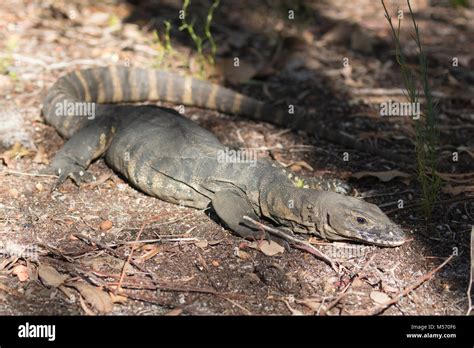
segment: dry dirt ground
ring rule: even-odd
[[[414,8],[430,63],[430,81],[440,108],[439,125],[441,145],[438,170],[443,174],[443,190],[429,222],[419,210],[421,195],[412,162],[403,163],[318,139],[313,136],[196,108],[186,108],[186,115],[216,134],[226,145],[259,148],[260,157],[272,157],[300,175],[321,175],[349,180],[355,194],[381,206],[408,233],[410,240],[398,249],[325,242],[312,238],[316,246],[344,267],[338,275],[326,263],[303,251],[295,250],[270,256],[251,247],[252,243],[234,236],[212,219],[212,212],[181,208],[144,195],[130,186],[99,160],[89,169],[99,180],[79,188],[69,181],[56,192],[50,191],[54,178],[31,175],[44,168],[64,142],[53,128],[41,121],[41,103],[46,91],[60,75],[80,67],[128,63],[139,66],[157,66],[181,73],[200,73],[195,47],[186,33],[178,31],[181,1],[48,1],[10,0],[0,2],[0,96],[0,242],[0,314],[181,314],[185,315],[308,314],[462,315],[468,311],[470,233],[474,216],[473,79],[473,9],[454,8],[449,1],[416,1]],[[393,57],[393,42],[379,2],[362,0],[350,2],[338,1],[221,1],[212,25],[221,69],[208,78],[255,97],[277,103],[291,103],[303,107],[328,130],[346,131],[361,143],[413,158],[414,136],[412,120],[404,117],[380,118],[379,105],[389,99],[403,101],[402,79]],[[153,29],[164,32],[163,19],[172,23],[170,35],[174,53],[164,52],[153,40]],[[416,66],[414,46],[410,39],[411,22],[404,20],[402,38],[410,65]],[[383,182],[374,176],[353,179],[353,173],[398,170],[406,174]],[[193,0],[189,13],[197,17],[199,31],[211,2]],[[246,69],[238,77],[228,73],[222,61],[238,56]],[[455,253],[451,260],[428,280],[429,272]],[[453,57],[459,60],[459,69],[450,69]],[[288,20],[288,10],[295,11],[295,20]],[[396,2],[391,2],[390,12],[396,14]],[[393,298],[391,306],[379,305]],[[406,3],[400,2],[407,18]]]

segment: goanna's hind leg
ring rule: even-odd
[[[55,155],[50,166],[41,173],[46,173],[60,175],[53,188],[53,190],[60,186],[68,177],[77,184],[90,181],[94,179],[93,175],[85,171],[91,162],[101,156],[106,151],[115,132],[112,118],[103,118],[95,119],[74,134]]]
[[[289,250],[289,244],[284,240],[278,237],[271,235],[266,232],[261,230],[255,226],[249,221],[245,220],[242,216],[247,216],[254,220],[258,221],[259,217],[255,213],[250,203],[238,190],[227,189],[217,192],[212,200],[212,204],[213,208],[221,220],[234,232],[241,237],[246,239],[257,240],[265,238],[273,240],[280,244]]]

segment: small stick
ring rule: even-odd
[[[98,241],[92,239],[82,234],[78,233],[73,233],[72,235],[77,238],[88,243],[89,244],[93,245],[93,244],[97,245],[100,249],[104,249],[105,250],[112,255],[124,261],[126,261],[123,256],[110,247]],[[131,264],[139,270],[147,274],[151,273],[145,269],[141,266],[132,260],[131,259],[130,264]]]
[[[21,175],[26,176],[41,177],[45,177],[58,178],[58,176],[57,175],[43,174],[30,173],[22,172],[11,170],[4,170],[6,171],[1,171],[0,173],[4,173],[7,175]]]
[[[145,227],[148,223],[150,221],[145,221],[142,226],[138,233],[134,244],[133,244],[127,259],[124,263],[121,273],[119,281],[116,288],[115,289],[114,293],[117,294],[121,287],[121,285],[125,276],[125,273],[127,264],[130,264],[130,262],[132,258],[133,252],[134,252],[136,248],[138,243],[137,242],[139,239]]]
[[[294,246],[298,248],[306,251],[316,256],[329,264],[333,270],[337,273],[339,273],[339,269],[336,265],[331,259],[308,242],[301,240],[275,228],[270,227],[258,222],[247,216],[243,216],[244,219],[251,222],[257,226],[269,232],[274,235],[279,237],[294,245]]]

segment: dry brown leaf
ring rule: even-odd
[[[118,303],[122,304],[127,302],[128,298],[126,296],[120,295],[116,295],[113,293],[109,293],[110,296],[113,302],[114,303]]]
[[[384,291],[392,293],[398,293],[399,291],[399,289],[395,287],[388,285],[384,285],[383,288]]]
[[[386,294],[382,292],[378,291],[372,291],[370,294],[370,298],[375,302],[379,304],[383,304],[391,300],[391,298]]]
[[[38,148],[38,150],[36,154],[33,159],[33,162],[43,164],[49,164],[49,160],[44,147],[43,145],[39,145]]]
[[[175,308],[177,309],[174,309],[166,313],[165,316],[177,316],[182,314],[183,310],[184,309],[179,308]]]
[[[81,260],[81,263],[85,265],[91,266],[94,271],[100,271],[105,272],[109,270],[112,270],[116,272],[121,272],[124,266],[125,261],[110,255],[106,255],[97,257]],[[132,273],[134,270],[131,265],[127,263],[126,268],[126,273]]]
[[[279,253],[283,253],[284,251],[284,247],[272,240],[269,241],[265,240],[264,241],[254,242],[249,244],[249,247],[259,250],[268,256],[273,256]]]
[[[113,301],[109,294],[97,287],[95,287],[85,283],[74,282],[67,285],[75,287],[80,293],[83,298],[98,311],[101,313],[110,313],[113,309]]]
[[[238,248],[236,248],[234,254],[241,259],[245,259],[244,260],[249,258],[250,256],[250,254],[245,251]]]
[[[359,179],[369,176],[374,177],[375,177],[384,182],[386,182],[390,181],[395,178],[399,177],[401,178],[408,179],[412,176],[410,174],[406,173],[396,170],[392,170],[388,171],[378,171],[374,172],[370,171],[363,171],[354,173],[350,176]]]
[[[196,242],[195,241],[195,245],[200,248],[203,249],[207,248],[209,244],[208,241],[204,240],[200,240]]]
[[[26,281],[29,277],[28,273],[28,269],[26,266],[22,265],[18,265],[14,267],[12,273],[17,276],[20,282]]]
[[[14,165],[12,161],[14,159],[18,159],[27,156],[31,154],[30,150],[26,149],[20,142],[16,142],[11,148],[3,153],[0,157],[8,168],[12,168]]]
[[[59,290],[63,292],[66,297],[67,297],[69,301],[73,302],[75,301],[75,297],[72,289],[71,289],[64,285],[60,285],[58,288]]]
[[[286,299],[282,299],[282,300],[286,305],[287,307],[290,311],[292,315],[303,315],[304,313],[296,309],[294,309]]]
[[[304,305],[314,311],[318,310],[321,306],[321,301],[317,300],[309,299],[305,299],[301,300],[295,300],[296,303]]]
[[[470,173],[446,173],[436,172],[436,173],[439,177],[445,181],[449,182],[460,183],[474,183],[474,172]]]
[[[83,297],[80,296],[79,298],[80,304],[82,308],[87,315],[94,316],[97,314],[92,311],[92,310],[86,303]]]
[[[100,230],[105,231],[106,231],[112,228],[113,224],[112,221],[108,220],[104,220],[106,221],[102,221],[99,226]]]
[[[304,161],[295,161],[297,162],[292,162],[292,163],[288,165],[293,171],[298,171],[302,169],[300,168],[305,168],[308,170],[312,171],[314,170],[312,166],[311,165]],[[298,170],[295,170],[295,166],[296,168],[300,167],[299,168]]]
[[[152,258],[158,254],[163,250],[163,246],[161,245],[152,245],[151,248],[148,249],[147,252],[139,256],[138,259],[142,261],[148,260]]]
[[[447,185],[448,186],[443,186],[441,190],[442,190],[443,193],[447,193],[453,196],[455,196],[462,193],[473,192],[474,192],[474,185],[467,186],[461,185],[457,186]]]
[[[225,58],[218,61],[217,66],[217,70],[223,75],[225,79],[233,84],[240,84],[248,81],[258,74],[259,69],[239,58],[239,63],[236,67],[234,63],[234,58]]]
[[[69,276],[68,275],[59,273],[57,270],[50,266],[40,264],[38,267],[38,275],[43,283],[47,286],[52,287],[58,287],[63,284],[65,280],[69,278]]]

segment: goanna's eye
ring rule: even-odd
[[[365,218],[361,217],[357,217],[357,222],[360,224],[366,224],[367,222],[367,220]]]

